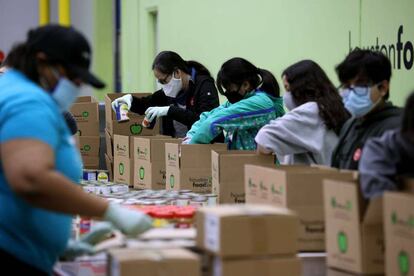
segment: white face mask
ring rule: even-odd
[[[292,97],[292,95],[290,91],[285,91],[284,95],[283,93],[283,98],[284,104],[287,108],[289,111],[295,108],[296,106]]]
[[[173,98],[175,98],[182,89],[182,78],[178,79],[174,77],[174,74],[172,74],[172,78],[171,79],[167,84],[161,86],[166,96]]]

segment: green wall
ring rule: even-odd
[[[280,73],[289,65],[302,59],[312,59],[321,65],[335,84],[339,84],[333,67],[349,53],[349,36],[352,47],[376,43],[377,36],[387,44],[396,43],[397,30],[400,25],[404,25],[403,41],[414,41],[414,24],[410,24],[413,18],[411,13],[414,9],[414,1],[410,0],[289,0],[173,0],[122,0],[122,79],[124,92],[145,92],[154,90],[155,83],[151,70],[151,63],[156,51],[154,32],[154,13],[157,13],[158,30],[157,34],[159,51],[166,50],[176,51],[186,59],[195,59],[206,65],[215,76],[223,62],[232,57],[240,56],[248,59],[258,66],[272,71],[280,82]],[[398,104],[402,104],[410,89],[414,89],[414,78],[409,77],[413,69],[404,69],[394,69],[391,87],[392,100]]]

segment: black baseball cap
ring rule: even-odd
[[[54,24],[46,25],[29,31],[28,35],[27,44],[30,50],[34,52],[44,52],[50,60],[62,64],[69,72],[72,76],[79,78],[84,82],[98,88],[104,88],[105,84],[89,71],[91,60],[91,49],[89,43],[83,35],[72,27],[66,27]]]

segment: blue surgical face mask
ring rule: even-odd
[[[45,89],[49,91],[52,97],[58,105],[61,111],[68,111],[77,98],[80,94],[80,90],[78,86],[77,86],[71,81],[65,77],[60,76],[59,72],[55,68],[51,68],[52,73],[58,81],[57,85],[52,89],[49,86],[47,82],[44,78],[41,78],[40,81],[42,85]]]
[[[285,93],[283,95],[283,100],[284,104],[289,111],[297,107],[292,97],[292,93],[289,91],[285,91]]]
[[[61,77],[58,82],[58,83],[52,92],[52,97],[57,103],[62,111],[68,111],[77,98],[80,94],[80,90],[79,87],[69,80],[67,78]]]
[[[343,97],[343,101],[346,109],[355,117],[359,118],[364,116],[370,112],[380,102],[381,98],[376,102],[372,102],[371,97],[371,92],[372,88],[369,86],[356,86],[351,88],[343,89],[340,95]]]

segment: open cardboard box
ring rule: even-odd
[[[120,93],[110,93],[105,95],[105,106],[106,128],[107,130],[112,137],[116,134],[122,135],[133,136],[148,136],[155,135],[159,134],[159,124],[158,119],[155,125],[152,129],[146,128],[142,126],[142,122],[145,116],[136,114],[132,112],[128,113],[130,120],[125,122],[117,122],[115,113],[112,109],[112,101],[116,99],[125,95],[126,94]],[[151,95],[150,93],[129,93],[136,97],[143,97]]]
[[[212,192],[218,195],[218,201],[220,204],[227,203],[245,203],[245,195],[244,174],[239,172],[243,172],[245,164],[251,164],[275,166],[275,158],[271,155],[259,155],[254,151],[231,150],[219,151],[213,150],[211,152],[212,166]]]
[[[189,145],[185,144],[181,145],[174,143],[165,143],[165,150],[166,174],[166,189],[175,190],[189,189],[195,192],[206,193],[211,193],[212,189],[212,185],[211,154],[211,150],[225,150],[228,146],[225,144],[205,144]]]
[[[299,233],[299,249],[302,251],[325,251],[325,230],[323,204],[323,180],[326,178],[345,180],[352,180],[356,177],[354,172],[343,172],[333,169],[326,169],[318,167],[302,166],[280,166],[278,167],[270,166],[245,165],[245,177],[246,203],[252,203],[269,204],[275,206],[285,207],[294,210],[298,214],[300,222]]]
[[[327,266],[355,273],[368,274],[384,274],[384,249],[382,196],[373,199],[368,203],[363,200],[361,195],[358,181],[346,181],[330,180],[328,179],[324,181],[324,195],[325,215],[327,255]]]
[[[135,188],[144,189],[153,189],[158,190],[165,189],[166,185],[166,173],[165,150],[165,143],[180,143],[181,140],[165,136],[151,136],[149,137],[134,137],[133,142],[134,173],[133,183]]]

